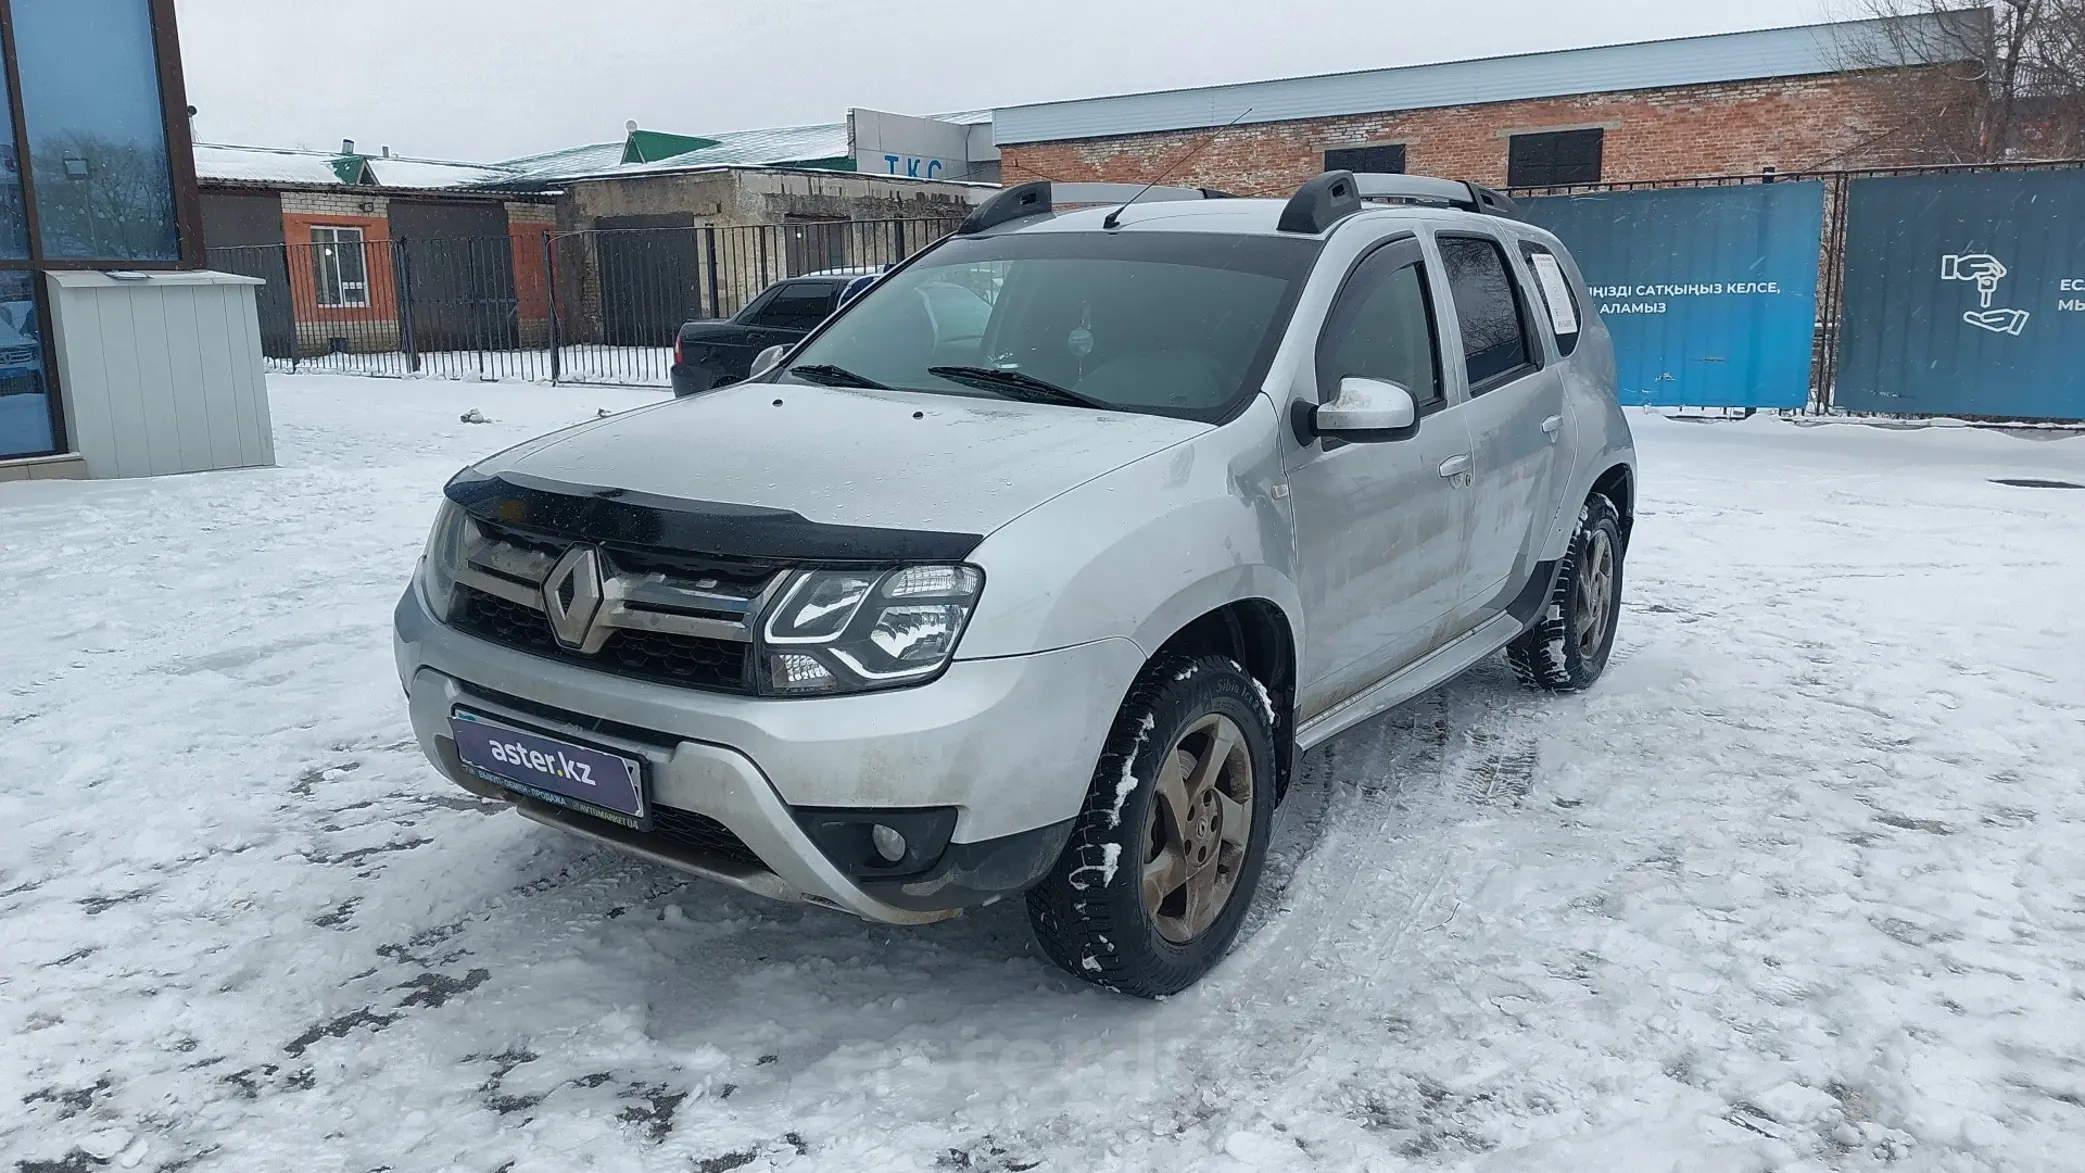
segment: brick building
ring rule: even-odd
[[[498,178],[499,169],[468,164],[356,154],[347,142],[341,154],[202,144],[195,146],[203,233],[211,267],[263,279],[259,308],[264,347],[272,357],[307,356],[334,350],[389,351],[401,344],[400,295],[411,293],[423,347],[442,350],[509,340],[538,346],[549,336],[545,241],[556,225],[553,196],[488,192],[460,186]]]
[[[1941,42],[1942,38],[1891,36],[1890,21],[1860,21],[1003,108],[995,111],[995,135],[1007,184],[1028,180],[1144,182],[1197,150],[1169,181],[1253,195],[1283,195],[1328,168],[1421,173],[1516,188],[1889,164],[1905,160],[1897,133],[1915,113],[1904,108],[1906,87],[1846,64],[1879,60],[1892,44]],[[1953,83],[1937,70],[1930,79],[1937,100]]]
[[[848,122],[693,136],[628,128],[625,138],[487,165],[359,153],[350,139],[338,153],[196,144],[203,227],[213,268],[263,279],[260,304],[264,347],[272,358],[309,358],[326,354],[537,348],[548,344],[555,312],[560,340],[664,346],[686,319],[734,313],[778,277],[898,260],[957,223],[987,186],[858,172]],[[976,111],[941,118],[961,133],[990,119]]]

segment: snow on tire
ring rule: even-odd
[[[1578,527],[1541,620],[1509,646],[1508,658],[1524,686],[1559,692],[1579,692],[1592,686],[1604,671],[1614,645],[1623,586],[1624,549],[1617,510],[1606,496],[1595,493],[1582,508]]]
[[[1250,907],[1264,863],[1275,804],[1274,733],[1260,687],[1240,665],[1226,658],[1169,656],[1147,666],[1119,713],[1067,846],[1051,873],[1026,897],[1031,924],[1042,950],[1060,967],[1093,984],[1145,998],[1173,994],[1195,983],[1227,953]]]

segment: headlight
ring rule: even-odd
[[[456,589],[456,572],[462,564],[469,525],[468,516],[460,506],[445,498],[430,533],[421,562],[420,579],[424,595],[436,618],[445,621],[450,617]]]
[[[762,625],[762,685],[772,695],[815,695],[866,691],[921,682],[946,668],[980,593],[984,576],[975,566],[915,566],[893,571],[811,570],[796,576],[770,609]]]

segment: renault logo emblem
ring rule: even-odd
[[[573,546],[561,557],[545,580],[542,587],[544,610],[556,639],[565,648],[591,652],[599,649],[589,645],[595,621],[603,606],[604,592],[599,553],[593,546]]]

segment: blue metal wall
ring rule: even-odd
[[[1529,220],[1557,234],[1573,252],[1614,337],[1622,403],[1709,407],[1802,408],[1809,400],[1824,198],[1822,182],[1795,182],[1740,186],[1612,192],[1524,200]]]
[[[1849,197],[1842,341],[1834,403],[1845,409],[1893,413],[2085,419],[2085,170],[1861,179],[1853,183]]]

